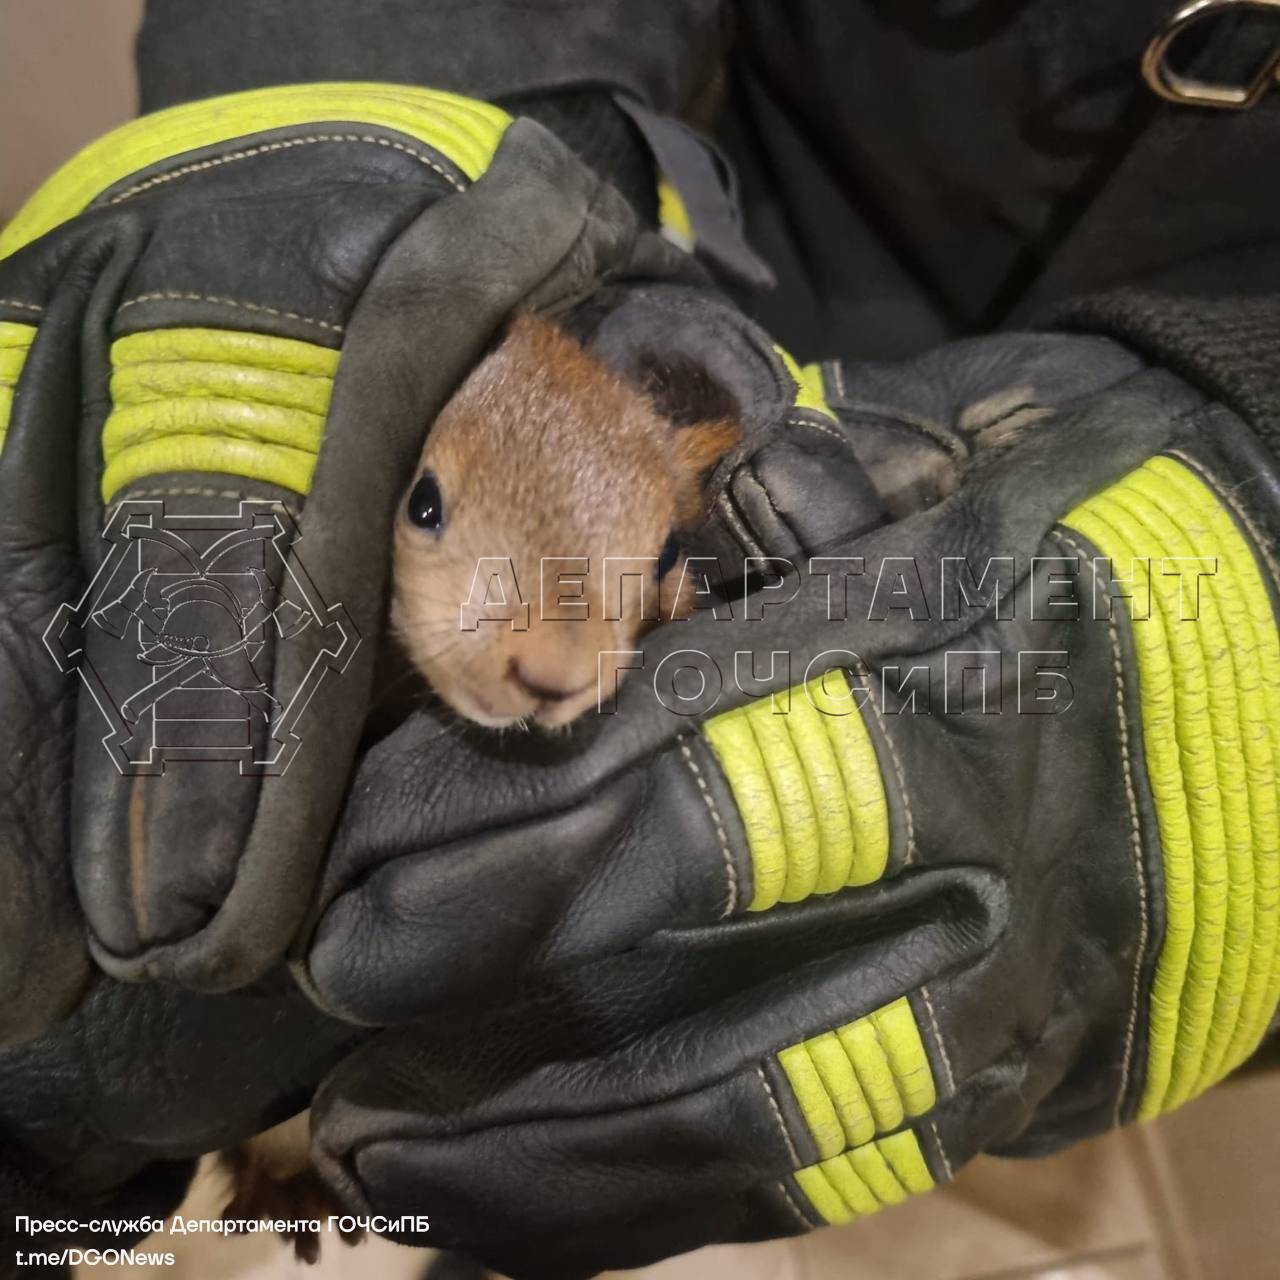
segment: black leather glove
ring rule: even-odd
[[[739,505],[786,527],[805,552],[854,559],[779,591],[656,632],[609,715],[560,740],[503,750],[454,736],[440,752],[440,726],[420,712],[365,756],[336,842],[323,911],[308,956],[309,982],[330,1006],[367,1021],[430,1020],[385,1032],[331,1075],[313,1111],[317,1160],[355,1211],[430,1214],[432,1244],[470,1250],[515,1277],[572,1275],[641,1263],[710,1242],[788,1235],[870,1212],[947,1178],[977,1152],[1034,1153],[1179,1105],[1250,1055],[1277,1008],[1277,787],[1280,753],[1275,541],[1279,511],[1276,463],[1235,415],[1102,339],[1047,336],[966,341],[904,367],[827,370],[840,426],[885,475],[943,500],[863,539],[809,542],[805,529],[839,535],[840,494],[808,487],[803,503]],[[654,676],[702,650],[726,678],[656,685],[693,716],[672,714],[655,695]],[[508,993],[508,1008],[477,1015],[479,991]]]
[[[153,984],[128,985],[101,978],[78,1010],[52,1032],[28,1044],[0,1052],[0,1276],[14,1275],[15,1254],[72,1245],[123,1248],[144,1236],[182,1200],[197,1156],[247,1139],[306,1106],[317,1081],[360,1037],[359,1031],[322,1016],[280,970],[253,989],[229,995],[201,995]],[[20,1218],[63,1225],[32,1232]],[[91,1224],[105,1219],[111,1224],[95,1231]]]
[[[35,357],[27,357],[36,327],[28,322],[0,321],[0,582],[0,752],[5,766],[0,790],[0,844],[3,850],[0,902],[0,1045],[35,1034],[70,1011],[88,983],[90,968],[68,857],[67,831],[76,706],[75,687],[63,678],[41,643],[41,635],[60,604],[83,591],[83,576],[77,552],[76,488],[67,478],[75,472],[76,432],[64,428],[80,412],[74,381],[60,376],[75,355],[78,339],[75,317],[87,294],[79,280],[46,319],[46,335]],[[11,417],[17,373],[26,363],[29,378],[44,378],[48,392],[36,402],[21,401],[17,416],[31,425],[4,436]]]
[[[7,1214],[165,1212],[182,1193],[189,1157],[245,1137],[301,1106],[352,1032],[313,1011],[277,977],[244,988],[276,965],[302,920],[365,717],[382,623],[390,523],[427,423],[515,305],[561,308],[614,276],[703,279],[685,258],[639,230],[630,208],[542,127],[446,94],[368,86],[284,88],[182,107],[138,121],[97,144],[50,181],[0,238],[1,427],[0,591],[4,601],[0,729],[11,781],[0,804],[0,863],[7,875],[0,915],[0,1043],[31,1042],[0,1052],[0,1176]],[[91,958],[110,974],[238,993],[222,998],[98,981],[85,1007],[51,1031],[91,986]],[[781,357],[765,347],[770,376],[795,397]]]
[[[679,256],[638,231],[629,206],[544,129],[481,103],[416,88],[325,85],[275,88],[173,108],[132,123],[94,145],[48,182],[0,238],[0,315],[12,409],[0,467],[4,611],[2,741],[12,780],[0,808],[0,847],[6,869],[0,971],[6,981],[0,1036],[28,1035],[65,1013],[86,979],[84,931],[97,964],[122,979],[167,978],[207,991],[238,988],[277,964],[302,920],[363,723],[381,627],[391,518],[427,424],[515,305],[563,305],[627,266],[660,271]]]

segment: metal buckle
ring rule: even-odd
[[[1142,74],[1148,86],[1161,97],[1174,103],[1239,110],[1248,109],[1255,105],[1273,84],[1280,80],[1280,39],[1252,80],[1244,85],[1216,84],[1180,75],[1168,65],[1167,56],[1175,41],[1192,26],[1203,20],[1237,8],[1280,12],[1280,0],[1192,0],[1178,9],[1161,33],[1156,35],[1146,49],[1142,62]]]

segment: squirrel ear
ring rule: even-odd
[[[707,422],[732,419],[740,417],[740,407],[736,396],[716,380],[702,363],[688,356],[670,353],[660,356],[652,352],[647,352],[639,357],[635,371],[635,380],[650,399],[658,413],[680,428]]]
[[[675,448],[677,479],[677,521],[683,525],[695,523],[703,510],[703,479],[742,438],[742,431],[738,423],[721,420],[675,428]]]

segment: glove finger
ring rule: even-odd
[[[184,1160],[241,1141],[305,1107],[318,1081],[361,1037],[352,1027],[326,1018],[278,971],[254,989],[216,997],[154,984],[123,984],[101,977],[75,1013],[60,1026],[29,1043],[0,1051],[0,1120],[8,1144],[50,1168],[60,1180],[86,1194],[121,1184],[153,1160]],[[229,1055],[228,1045],[252,1046],[252,1050]]]
[[[839,430],[814,370],[804,370],[755,323],[705,290],[677,285],[627,285],[599,290],[568,319],[573,331],[597,355],[650,395],[661,415],[679,426],[728,419],[741,428],[741,441],[713,470],[705,485],[706,516],[696,529],[683,531],[683,542],[698,554],[718,556],[727,583],[741,578],[744,557],[800,556],[839,537],[850,538],[882,522],[885,510],[858,460],[851,435]]]
[[[80,245],[63,272],[59,288],[45,308],[30,306],[31,323],[0,321],[0,749],[6,776],[0,788],[0,988],[6,993],[0,1012],[0,1044],[35,1035],[67,1014],[85,989],[90,971],[82,920],[73,889],[67,834],[78,683],[70,674],[79,640],[68,616],[85,583],[78,543],[78,490],[84,405],[95,403],[96,390],[82,386],[82,328],[94,292],[110,295],[120,270],[110,265],[110,242]]]
[[[693,734],[661,749],[643,765],[610,768],[603,754],[584,753],[562,741],[530,739],[510,746],[500,761],[469,736],[432,736],[426,717],[405,726],[368,754],[357,775],[329,861],[324,907],[299,966],[299,977],[324,1008],[356,1021],[392,1024],[483,993],[497,999],[530,976],[633,945],[658,929],[710,923],[738,908],[749,860],[733,804],[705,744]]]
[[[316,1097],[313,1131],[319,1168],[358,1213],[430,1216],[432,1242],[482,1255],[509,1275],[584,1274],[604,1267],[633,1265],[706,1242],[795,1233],[821,1221],[796,1181],[795,1173],[845,1148],[848,1132],[872,1161],[891,1159],[913,1186],[922,1186],[934,1138],[919,1126],[944,1090],[926,1007],[912,992],[923,974],[967,966],[992,945],[999,911],[983,914],[987,927],[959,927],[942,902],[990,892],[985,882],[881,915],[891,932],[877,937],[868,920],[812,926],[778,950],[745,924],[698,941],[680,936],[556,982],[554,993],[494,1016],[433,1022],[430,1035],[409,1028],[388,1032],[338,1068]],[[829,1078],[850,1081],[841,1116],[817,1121],[806,1042],[816,1036],[836,1051],[819,1059]],[[818,937],[829,951],[801,967],[796,961]],[[389,1233],[412,1239],[412,1226]]]
[[[1056,335],[1015,334],[949,342],[905,364],[831,360],[817,368],[828,402],[892,518],[898,519],[936,503],[955,489],[973,452],[1006,443],[1014,431],[1074,400],[1106,390],[1141,369],[1141,360],[1120,346],[1099,338]]]

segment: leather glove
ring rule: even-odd
[[[361,1036],[357,1030],[322,1016],[280,970],[252,989],[228,995],[204,995],[155,984],[129,985],[102,978],[71,1018],[38,1040],[0,1052],[0,1276],[14,1275],[15,1253],[74,1245],[122,1248],[143,1237],[180,1203],[198,1156],[239,1142],[305,1108],[317,1081]],[[23,1216],[63,1225],[32,1234],[18,1219]],[[95,1231],[92,1222],[108,1218],[114,1226]]]
[[[618,696],[616,715],[595,718],[569,739],[494,747],[454,735],[439,754],[441,726],[421,712],[368,752],[344,815],[308,960],[308,981],[328,1005],[369,1021],[429,1020],[388,1030],[344,1062],[322,1087],[313,1111],[315,1158],[354,1212],[431,1215],[431,1243],[470,1251],[513,1277],[582,1275],[646,1262],[707,1243],[787,1235],[858,1217],[947,1179],[977,1152],[1033,1154],[1179,1105],[1249,1057],[1277,1008],[1279,706],[1275,542],[1280,506],[1276,462],[1234,413],[1103,339],[1013,336],[958,343],[903,367],[826,370],[839,424],[884,476],[934,504],[858,540],[841,539],[839,493],[737,507],[785,524],[806,552],[852,559],[777,590],[657,631]],[[507,993],[508,1007],[476,1015],[479,991]],[[682,683],[661,673],[691,663],[707,680]]]
[[[515,305],[561,307],[613,275],[703,277],[638,227],[626,204],[543,129],[475,103],[418,90],[323,86],[252,93],[157,114],[110,136],[49,182],[0,240],[0,338],[5,344],[0,536],[4,601],[0,727],[11,777],[0,813],[6,891],[0,909],[0,1043],[29,1042],[0,1052],[0,1181],[10,1228],[15,1216],[162,1215],[180,1198],[192,1156],[242,1139],[305,1106],[317,1081],[356,1032],[321,1015],[278,976],[245,987],[281,956],[301,920],[366,713],[381,623],[390,520],[428,421]],[[161,978],[228,996],[99,980],[84,1006],[54,1029],[89,988],[92,963],[125,979]],[[230,700],[240,739],[209,736]]]
[[[0,808],[5,891],[0,897],[0,1042],[35,1033],[65,1013],[85,985],[88,957],[120,979],[163,978],[212,992],[244,986],[277,964],[302,921],[365,717],[382,619],[390,519],[428,423],[515,305],[561,306],[626,267],[659,273],[679,256],[639,230],[628,205],[542,127],[469,99],[407,87],[321,84],[260,90],[179,106],[135,121],[93,145],[48,182],[0,237],[1,487],[0,736],[9,779]]]

